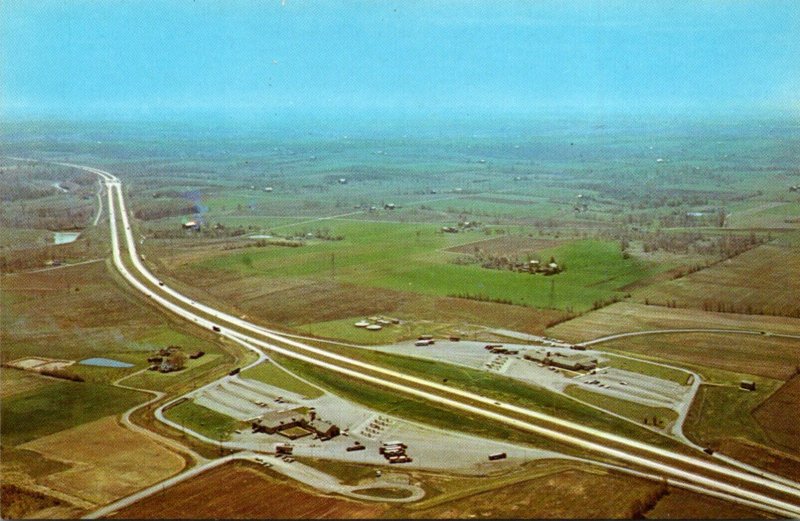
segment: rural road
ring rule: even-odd
[[[112,385],[125,389],[141,392],[153,395],[153,398],[143,403],[133,407],[124,412],[121,418],[122,423],[129,429],[148,437],[160,444],[168,446],[178,452],[189,455],[197,464],[203,464],[210,461],[198,453],[170,438],[165,437],[142,427],[134,423],[130,420],[130,416],[136,411],[156,402],[164,397],[165,393],[158,391],[133,387],[121,384],[122,381],[149,370],[143,369],[125,376],[113,382]]]
[[[296,461],[289,463],[282,459],[247,451],[243,451],[206,462],[124,498],[118,500],[83,516],[83,519],[96,519],[108,516],[141,500],[163,491],[170,487],[230,462],[240,460],[251,461],[260,465],[262,460],[268,462],[270,470],[284,475],[325,493],[333,493],[360,500],[401,503],[414,502],[423,498],[426,493],[423,489],[414,485],[393,482],[387,483],[376,480],[357,485],[343,485],[333,476]],[[409,496],[402,498],[385,498],[367,495],[357,492],[373,488],[388,487],[409,491]]]
[[[791,334],[767,332],[763,330],[726,329],[708,328],[687,328],[685,329],[677,328],[675,329],[662,329],[620,333],[601,337],[575,344],[581,346],[588,346],[623,338],[636,336],[665,334],[686,333],[710,333],[733,334],[760,335],[787,338],[800,339],[800,334],[796,335]]]
[[[89,167],[65,164],[94,173],[104,178],[108,192],[109,216],[114,264],[119,272],[130,284],[153,302],[174,313],[201,326],[215,329],[222,336],[238,340],[309,363],[315,366],[458,410],[481,416],[519,429],[670,476],[670,482],[678,486],[686,482],[695,487],[731,501],[790,517],[800,516],[800,507],[795,500],[800,497],[800,485],[793,483],[789,485],[716,464],[708,460],[682,454],[507,403],[503,403],[487,397],[356,360],[292,340],[274,331],[258,326],[197,302],[162,284],[140,261],[131,230],[119,180],[109,173]],[[138,276],[132,274],[123,260],[118,234],[115,194],[130,262]],[[794,497],[792,504],[782,498]],[[772,497],[776,491],[781,498]]]

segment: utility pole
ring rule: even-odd
[[[331,277],[332,279],[335,278],[335,253],[331,253]]]

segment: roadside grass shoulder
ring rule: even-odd
[[[565,393],[569,395],[602,408],[602,409],[619,414],[637,422],[644,424],[644,420],[647,419],[649,425],[653,425],[653,419],[656,418],[658,427],[665,430],[677,419],[678,415],[674,410],[662,407],[653,407],[637,403],[629,400],[625,400],[587,390],[575,385],[570,385],[565,388]]]
[[[307,398],[312,399],[318,398],[324,394],[321,390],[306,383],[280,368],[270,361],[266,361],[241,373],[241,377],[254,379],[301,395]]]

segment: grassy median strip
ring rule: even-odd
[[[393,369],[408,375],[418,377],[445,384],[461,390],[479,393],[496,400],[514,404],[581,424],[659,445],[672,445],[671,440],[625,421],[606,414],[563,395],[501,375],[457,365],[405,356],[337,345],[326,344],[325,349],[379,366]]]
[[[306,383],[268,361],[266,361],[258,365],[241,373],[241,377],[253,379],[260,381],[303,396],[310,399],[314,399],[324,395],[321,390]]]
[[[460,431],[496,439],[534,444],[538,446],[553,449],[553,442],[527,433],[523,433],[501,424],[487,420],[479,416],[434,405],[424,400],[400,395],[396,392],[382,387],[346,377],[327,371],[321,371],[312,364],[292,358],[279,356],[280,363],[295,373],[304,377],[340,397],[360,404],[364,406],[412,421],[427,424],[437,428]]]

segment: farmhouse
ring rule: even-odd
[[[199,231],[201,227],[199,223],[197,221],[191,220],[191,221],[184,222],[182,226],[184,230],[190,230]]]

